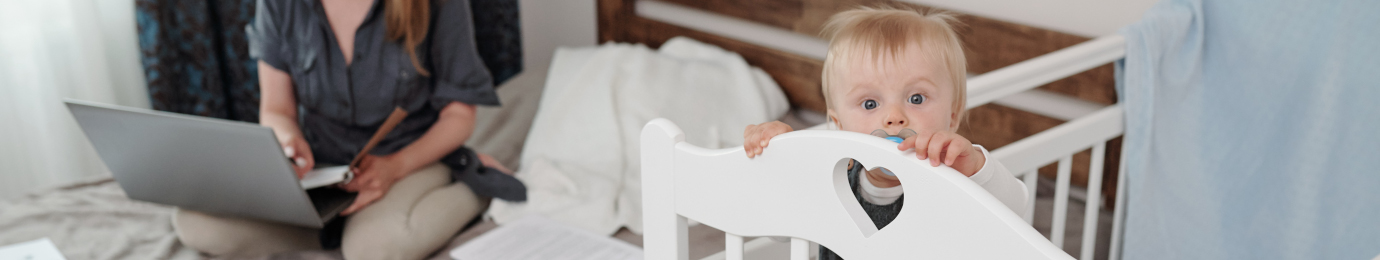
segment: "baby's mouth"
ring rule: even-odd
[[[872,135],[876,136],[898,143],[902,143],[905,139],[915,135],[917,133],[909,128],[904,128],[895,135],[892,135],[881,129],[878,129],[870,133]]]

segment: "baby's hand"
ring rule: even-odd
[[[932,166],[938,166],[941,162],[953,168],[966,176],[972,177],[984,164],[986,159],[981,151],[974,147],[972,143],[964,137],[953,132],[941,131],[926,135],[915,135],[902,142],[898,147],[901,151],[916,148],[916,157],[923,160],[929,158]]]
[[[746,127],[744,134],[744,149],[748,157],[751,158],[761,154],[763,150],[768,144],[770,139],[777,135],[794,130],[788,125],[779,121],[774,121],[757,125],[750,125]]]

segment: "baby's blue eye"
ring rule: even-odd
[[[876,101],[874,100],[867,100],[862,103],[863,108],[864,108],[868,110],[874,109],[878,106]]]
[[[924,102],[926,98],[922,95],[918,94],[915,94],[910,97],[909,102],[913,104],[920,104]]]

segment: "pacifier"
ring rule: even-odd
[[[885,130],[879,129],[871,132],[871,136],[872,135],[892,141],[896,143],[902,143],[905,139],[915,135],[917,133],[910,129],[906,128],[901,130],[896,135],[892,135],[888,134]]]
[[[872,135],[883,138],[896,143],[902,143],[905,139],[915,135],[917,133],[909,128],[900,130],[897,135],[891,135],[880,129],[874,131],[870,134]],[[885,168],[880,168],[883,173],[890,176],[895,176],[894,173]]]

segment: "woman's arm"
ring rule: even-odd
[[[438,120],[418,139],[397,152],[382,156],[367,155],[362,159],[358,168],[353,170],[356,174],[354,180],[343,186],[346,190],[359,192],[353,204],[340,214],[352,214],[379,199],[390,189],[393,183],[420,169],[438,161],[439,159],[461,147],[473,132],[476,110],[475,105],[452,101],[441,110]]]
[[[290,75],[261,60],[258,63],[258,71],[261,89],[260,124],[272,128],[278,140],[285,150],[285,154],[294,161],[294,168],[299,178],[314,167],[314,158],[297,122],[297,105]]]
[[[403,175],[413,172],[436,162],[441,158],[461,147],[474,131],[474,125],[476,117],[476,106],[459,102],[452,101],[443,108],[436,123],[432,126],[417,140],[390,156],[398,157]]]

